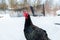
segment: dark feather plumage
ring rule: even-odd
[[[33,25],[33,24],[30,18],[30,17],[29,13],[27,17],[29,18],[27,19],[25,19],[25,24],[24,29],[24,33],[26,40],[50,40],[48,37],[48,36],[45,30],[42,29],[37,27],[38,26]]]

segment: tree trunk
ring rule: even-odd
[[[43,3],[43,14],[45,17],[45,8]]]

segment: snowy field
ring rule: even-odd
[[[0,18],[0,40],[26,40],[24,36],[24,31],[23,33],[24,25],[24,21],[25,23],[24,17],[10,17],[9,14],[3,14],[5,15],[0,15],[4,17]],[[38,26],[43,29],[46,30],[48,35],[51,40],[60,40],[60,25],[58,24],[54,24],[56,23],[60,23],[60,17],[58,16],[54,16],[56,17],[51,16],[47,17],[46,15],[46,17],[40,16],[42,17],[37,17],[39,16],[35,17],[31,16],[31,19],[34,25]]]

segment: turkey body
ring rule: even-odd
[[[45,30],[43,30],[43,29],[38,27],[34,25],[33,24],[31,20],[30,16],[26,11],[24,14],[25,18],[24,31],[24,33],[26,40],[50,40],[48,37],[48,36]]]
[[[32,27],[35,25],[31,25],[29,28],[25,29],[24,28],[24,33],[27,40],[50,40],[47,35],[46,31],[42,29],[35,26],[36,27]]]

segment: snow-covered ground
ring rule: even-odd
[[[24,17],[10,17],[9,14],[3,14],[5,15],[1,15],[4,17],[0,18],[0,40],[26,40],[24,34],[23,30],[24,28],[24,21],[25,23]],[[55,17],[51,16],[47,17],[48,16],[43,17],[45,16],[37,17],[35,17],[31,16],[31,21],[32,19],[33,24],[45,30],[46,30],[48,35],[51,40],[60,40],[60,25],[54,24],[56,23],[60,23],[60,17],[58,16],[53,16]]]

